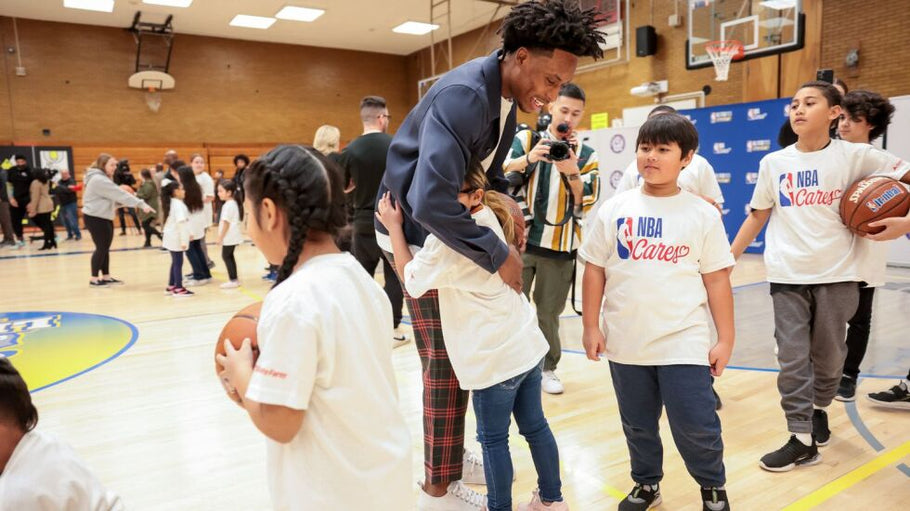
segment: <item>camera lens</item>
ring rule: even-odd
[[[569,145],[565,142],[559,141],[555,141],[550,144],[549,154],[548,155],[550,160],[555,161],[560,161],[568,159],[570,155]]]

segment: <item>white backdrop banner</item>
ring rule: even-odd
[[[910,161],[910,95],[889,98],[896,110],[886,136],[885,147],[887,151],[900,157],[905,160]],[[910,266],[910,236],[904,236],[890,243],[888,263],[893,265]]]

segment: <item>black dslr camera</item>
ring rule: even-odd
[[[549,152],[547,156],[548,159],[555,162],[565,160],[569,158],[572,150],[576,150],[577,149],[574,144],[570,144],[564,140],[559,140],[549,143]],[[565,138],[569,130],[569,125],[566,123],[562,123],[557,126],[557,131]]]

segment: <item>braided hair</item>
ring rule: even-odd
[[[261,222],[260,205],[263,199],[269,198],[285,214],[290,234],[287,253],[279,267],[275,287],[290,276],[298,262],[310,229],[334,236],[346,223],[344,196],[341,173],[338,167],[313,147],[297,145],[280,145],[253,162],[245,173],[243,189],[252,206],[256,221]]]
[[[509,55],[522,47],[532,50],[552,51],[557,48],[579,57],[587,56],[597,59],[604,57],[600,44],[604,43],[604,36],[596,30],[597,22],[595,8],[582,9],[576,0],[532,0],[516,5],[507,15],[498,31],[502,35],[504,52]]]

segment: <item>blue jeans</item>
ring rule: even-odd
[[[67,232],[67,237],[81,239],[81,233],[79,228],[77,212],[77,203],[74,202],[69,204],[61,205],[60,208],[62,219]]]
[[[187,257],[191,265],[193,272],[193,279],[196,280],[210,279],[212,277],[206,262],[205,256],[202,250],[202,244],[204,240],[199,239],[190,241],[188,249],[186,252]]]
[[[541,401],[541,370],[540,366],[489,388],[473,391],[473,405],[477,422],[477,438],[482,447],[489,511],[512,510],[511,492],[513,471],[508,442],[510,418],[513,413],[520,433],[528,442],[538,476],[538,486],[541,499],[548,502],[562,501],[558,448],[543,412]]]
[[[712,390],[709,366],[691,365],[640,366],[610,362],[610,370],[631,460],[631,477],[637,484],[656,485],[663,477],[662,467],[663,453],[658,422],[664,405],[667,411],[668,420],[674,441],[691,476],[703,487],[722,486],[726,483],[720,420],[715,411],[716,402]]]
[[[170,251],[172,261],[169,273],[169,277],[168,286],[171,287],[182,288],[183,286],[182,282],[183,252],[175,251]]]

